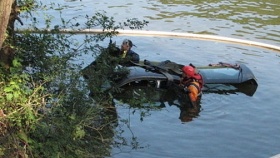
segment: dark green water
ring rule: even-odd
[[[266,158],[280,153],[280,106],[279,102],[280,94],[279,82],[280,74],[280,52],[243,45],[169,37],[142,37],[130,36],[137,47],[133,50],[139,53],[142,59],[162,61],[167,59],[184,64],[192,63],[196,65],[201,65],[220,62],[245,63],[254,72],[259,84],[257,91],[252,97],[240,93],[223,95],[217,94],[203,94],[201,103],[202,109],[197,118],[190,122],[184,124],[178,119],[180,111],[177,107],[169,106],[160,110],[151,111],[149,116],[145,117],[144,121],[140,121],[139,112],[132,113],[131,109],[124,105],[117,105],[120,119],[130,118],[129,124],[132,131],[125,127],[124,136],[128,138],[135,136],[144,148],[135,150],[127,147],[113,149],[111,157],[120,158],[127,157],[140,158],[147,157],[151,158],[166,157],[180,158],[185,157],[203,157],[212,158],[223,157]],[[105,10],[108,16],[113,16],[116,21],[123,21],[127,18],[138,18],[142,20],[149,20],[149,25],[144,29],[156,31],[183,32],[207,34],[250,40],[280,46],[280,1],[274,0],[259,1],[255,0],[210,0],[206,1],[198,0],[194,1],[188,0],[154,0],[148,1],[144,0],[126,1],[94,1],[90,0],[76,1],[59,1],[64,5],[71,8],[63,14],[70,18],[76,15],[89,15],[100,10]],[[82,60],[89,64],[93,59],[87,56]],[[115,39],[119,44],[125,37],[121,36]]]

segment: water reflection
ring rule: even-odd
[[[280,5],[280,1],[274,1],[258,2],[254,0],[244,1],[239,0],[227,1],[223,0],[223,1],[218,0],[202,1],[185,1],[183,0],[179,1],[175,1],[159,0],[162,4],[175,7],[180,7],[184,6],[189,10],[180,12],[185,14],[183,15],[194,15],[198,17],[204,17],[214,19],[224,19],[231,20],[234,22],[241,24],[253,24],[254,26],[261,27],[267,25],[279,25],[280,23],[279,19]],[[172,11],[174,16],[179,15],[178,12],[174,12],[171,9],[170,14]]]
[[[142,86],[134,86],[136,85],[131,86],[127,85],[129,86],[124,87],[123,91],[114,95],[114,98],[121,101],[121,102],[126,103],[132,108],[139,109],[141,110],[146,109],[147,111],[166,108],[166,106],[174,106],[180,109],[180,113],[178,114],[178,118],[183,122],[188,122],[199,116],[200,109],[200,105],[196,106],[198,107],[193,107],[188,98],[187,94],[185,93],[181,90],[174,88],[171,87],[167,89],[158,89],[154,87],[141,85]]]
[[[187,27],[189,32],[197,33],[218,34],[223,34],[223,31],[227,30],[224,34],[229,33],[234,36],[258,39],[280,42],[280,37],[279,28],[280,22],[279,18],[280,6],[280,1],[269,1],[261,2],[254,0],[241,1],[241,0],[226,1],[224,0],[220,1],[216,0],[204,1],[182,1],[184,0],[175,1],[159,0],[159,3],[151,2],[152,7],[148,7],[149,10],[158,11],[152,16],[147,15],[146,17],[153,21],[154,20],[164,20],[174,27],[179,22],[186,28],[183,28],[181,24],[176,30],[185,30]]]
[[[199,107],[193,108],[188,108],[180,107],[180,114],[179,118],[181,121],[182,122],[189,122],[193,120],[193,118],[194,118],[198,117],[201,110],[200,111],[201,106],[199,104]]]
[[[137,18],[146,20],[150,22],[148,26],[145,29],[149,30],[186,32],[193,33],[210,34],[248,39],[255,41],[257,39],[258,41],[272,44],[279,45],[280,41],[280,35],[279,28],[280,22],[279,18],[280,6],[280,1],[272,0],[265,1],[249,0],[244,1],[238,0],[227,1],[225,0],[215,0],[203,1],[199,0],[195,1],[175,0],[133,1],[134,3],[122,1],[98,2],[74,0],[58,0],[64,2],[65,4],[77,7],[78,8],[69,8],[75,10],[63,11],[70,16],[65,18],[70,19],[77,15],[91,15],[93,10],[105,10],[108,16],[114,17],[116,21],[122,21],[128,18]],[[78,18],[79,23],[82,23],[82,18]]]
[[[182,122],[188,122],[193,121],[193,119],[198,117],[201,110],[200,99],[201,101],[201,96],[199,97],[196,105],[191,104],[188,94],[187,94],[184,92],[174,88],[174,87],[168,89],[166,94],[164,97],[166,98],[161,98],[162,100],[160,101],[164,101],[168,96],[173,96],[173,100],[168,100],[168,104],[171,106],[173,105],[177,106],[180,110],[179,118],[181,121]],[[175,103],[176,100],[179,103]]]
[[[140,109],[145,109],[148,111],[155,109],[162,109],[167,107],[165,106],[174,106],[179,108],[180,112],[177,117],[183,122],[187,122],[191,121],[195,118],[199,117],[201,109],[200,101],[197,107],[193,107],[186,93],[181,89],[174,85],[169,87],[156,88],[152,82],[141,82],[133,84],[129,84],[123,87],[121,92],[114,94],[114,98],[122,102],[128,104],[131,108]],[[249,96],[253,96],[257,88],[257,85],[248,83],[233,85],[218,84],[214,84],[206,85],[203,90],[203,95],[208,95],[206,94],[213,93],[223,95],[237,94],[241,93],[245,94]]]
[[[204,92],[202,100],[203,116],[199,111],[201,122],[194,121],[187,126],[178,126],[174,121],[173,117],[166,117],[169,113],[163,110],[160,115],[148,121],[133,124],[135,134],[141,141],[152,145],[146,150],[135,150],[114,156],[116,157],[196,157],[236,157],[269,157],[278,153],[280,144],[279,127],[279,89],[277,85],[279,78],[280,55],[274,52],[240,45],[233,47],[229,44],[225,45],[220,43],[175,39],[133,37],[137,42],[138,50],[151,59],[164,60],[168,57],[173,60],[183,63],[187,61],[200,64],[221,61],[230,61],[248,63],[256,75],[260,85],[257,93],[252,97],[243,96],[237,91],[224,91],[212,92],[216,94],[206,94],[211,92]],[[72,18],[71,14],[80,15],[90,14],[95,10],[105,10],[118,21],[128,18],[133,17],[150,21],[147,30],[190,32],[216,35],[246,39],[272,44],[279,45],[280,41],[279,0],[268,0],[264,1],[250,0],[243,1],[237,0],[228,1],[222,0],[195,1],[183,0],[155,0],[151,1],[133,1],[133,5],[124,1],[97,2],[83,1],[84,7],[81,12],[65,11]],[[158,99],[157,93],[153,93],[152,101]],[[91,59],[86,56],[83,60],[89,63]],[[180,112],[171,114],[180,117]],[[165,101],[164,106],[170,106]],[[179,148],[178,144],[185,144]],[[131,118],[136,122],[137,118]],[[136,98],[142,99],[135,94]],[[175,53],[170,56],[170,52]]]

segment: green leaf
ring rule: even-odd
[[[22,65],[21,64],[17,59],[14,59],[12,63],[14,67],[18,67]]]
[[[26,134],[24,132],[20,131],[18,134],[18,137],[25,142],[28,142],[28,138]]]
[[[77,126],[79,127],[76,127],[74,135],[75,138],[73,139],[78,138],[79,139],[84,137],[85,135],[85,133],[84,128],[83,130],[81,126]]]
[[[5,87],[4,90],[4,92],[9,93],[7,92],[12,92],[13,90],[13,88],[11,87]]]
[[[20,94],[20,92],[16,91],[16,93],[15,91],[13,95],[15,99],[19,98]]]
[[[11,101],[13,98],[13,94],[10,93],[6,95],[6,99],[9,101]]]

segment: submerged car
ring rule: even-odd
[[[201,108],[195,109],[188,104],[189,101],[187,95],[179,85],[182,72],[181,68],[185,65],[178,64],[169,60],[161,62],[151,62],[146,60],[129,67],[125,67],[125,74],[115,74],[119,77],[112,77],[115,83],[113,87],[105,81],[104,87],[106,87],[105,91],[114,88],[119,90],[114,91],[113,96],[116,101],[121,101],[122,103],[126,103],[133,107],[140,108],[151,107],[161,108],[166,106],[167,104],[171,106],[176,106],[181,110],[179,118],[184,122],[187,122],[198,116]],[[241,93],[252,97],[256,91],[258,86],[256,78],[250,69],[245,64],[229,64],[220,62],[216,64],[211,64],[201,67],[196,67],[198,73],[200,73],[203,79],[204,84],[202,90],[202,94],[211,93],[222,94],[224,95]],[[89,74],[83,74],[88,76],[84,78],[90,78],[94,80],[94,76],[90,76]],[[92,70],[92,68],[88,67],[86,68]]]
[[[140,99],[142,103],[158,102],[162,104],[167,101],[170,105],[185,95],[185,93],[179,85],[182,74],[181,68],[185,66],[168,60],[161,62],[152,62],[145,60],[138,63],[134,63],[132,66],[126,67],[125,75],[121,74],[111,75],[115,83],[113,87],[105,81],[104,82],[105,91],[112,89],[110,88],[118,89],[113,94],[114,98],[130,104],[137,103]],[[256,78],[250,69],[244,64],[230,64],[221,62],[216,64],[209,64],[206,66],[196,66],[197,73],[201,74],[203,81],[202,93],[232,94],[241,93],[252,97],[256,91],[258,86]],[[96,82],[94,79],[95,77],[88,74],[84,74],[84,77],[90,79],[89,83],[89,87]],[[90,67],[86,67],[90,70],[97,71]]]
[[[240,92],[245,94],[249,96],[253,96],[258,86],[257,81],[254,75],[250,69],[244,64],[230,64],[221,62],[216,64],[210,64],[206,66],[200,67],[196,67],[198,74],[199,72],[202,76],[204,84],[202,91],[205,93],[218,93],[222,94],[231,93],[236,93]],[[175,86],[179,84],[182,73],[181,68],[185,65],[178,64],[169,60],[157,63],[150,62],[146,60],[139,64],[135,64],[135,66],[128,67],[128,75],[118,82],[117,87],[128,89],[140,87],[152,87],[156,89],[167,89]],[[125,97],[128,97],[127,93]]]

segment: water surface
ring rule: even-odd
[[[118,148],[112,149],[112,157],[117,158],[131,157],[136,158],[150,157],[148,158],[167,157],[181,158],[186,157],[227,157],[266,158],[280,153],[280,119],[279,115],[280,111],[279,100],[280,96],[278,83],[280,76],[280,54],[276,51],[243,45],[169,37],[133,37],[120,36],[113,39],[119,43],[125,38],[130,38],[137,45],[134,50],[139,53],[142,59],[161,61],[168,59],[183,64],[205,65],[222,61],[232,63],[245,63],[254,73],[258,81],[259,86],[255,94],[251,97],[241,93],[223,95],[217,94],[203,94],[201,103],[202,109],[197,118],[187,123],[182,123],[179,118],[180,110],[174,106],[167,106],[160,110],[150,111],[150,115],[140,120],[140,111],[132,112],[128,105],[118,104],[119,120],[129,118],[130,129],[123,127],[125,131],[123,135],[128,138],[135,136],[143,148],[134,150],[129,147]],[[108,16],[113,16],[116,21],[124,21],[128,18],[136,18],[150,22],[144,30],[149,30],[209,34],[256,41],[280,46],[280,1],[272,0],[261,1],[253,0],[233,0],[229,1],[223,0],[194,1],[186,0],[155,0],[149,1],[145,0],[125,1],[94,1],[90,0],[76,1],[69,1],[57,0],[64,6],[71,7],[62,13],[67,17],[79,16],[77,22],[84,23],[84,15],[91,15],[97,11],[105,10]],[[88,64],[93,60],[91,56],[85,56],[83,61]]]

